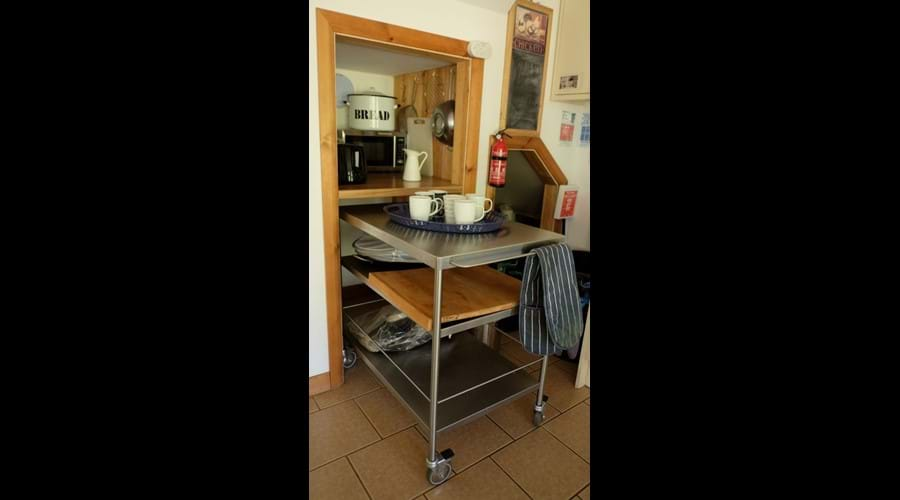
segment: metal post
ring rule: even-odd
[[[482,343],[494,350],[498,350],[500,346],[499,338],[494,327],[495,323],[491,322],[492,323],[487,323],[482,326],[482,331],[480,334],[480,339]]]
[[[542,362],[541,369],[539,386],[536,403],[535,404],[535,411],[543,411],[543,394],[546,372],[548,364],[549,354],[545,354]]]
[[[437,441],[436,422],[438,398],[439,354],[441,319],[442,273],[441,265],[438,263],[434,270],[434,303],[433,307],[432,348],[431,382],[430,391],[430,414],[429,418],[430,444],[429,458],[428,462],[429,468],[433,468],[435,464]]]

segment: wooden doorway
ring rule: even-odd
[[[483,60],[470,57],[467,52],[468,42],[394,25],[316,8],[320,157],[322,177],[326,304],[326,319],[328,331],[329,374],[328,379],[330,390],[343,384],[342,347],[342,322],[339,205],[340,196],[337,175],[337,147],[335,79],[335,46],[336,36],[383,49],[426,54],[456,64],[457,89],[461,90],[457,103],[457,116],[459,143],[454,139],[455,156],[452,182],[459,184],[457,188],[466,192],[474,192],[480,125],[481,98],[483,74]],[[399,188],[395,193],[388,188],[378,191],[378,196],[398,196],[409,194]]]

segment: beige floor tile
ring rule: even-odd
[[[590,466],[546,431],[538,428],[492,456],[495,462],[508,473],[513,480],[534,499],[567,500],[572,498],[590,482]]]
[[[559,361],[556,365],[561,369],[573,375],[577,374],[577,367],[578,367],[577,363],[573,363],[568,361],[562,360],[557,357]]]
[[[590,464],[590,407],[584,404],[579,404],[546,424],[542,427],[545,429],[584,459]]]
[[[426,478],[426,463],[428,447],[424,439],[413,427],[400,432],[364,449],[350,455],[349,459],[373,500],[387,500],[410,499],[422,494],[433,486]]]
[[[483,416],[470,422],[437,434],[438,442],[437,450],[441,451],[448,448],[452,449],[455,455],[452,460],[453,470],[460,472],[511,442],[512,440],[503,430],[487,417]],[[419,431],[427,441],[429,436],[422,427],[417,425]]]
[[[489,458],[480,462],[454,477],[426,494],[427,500],[469,500],[473,499],[486,500],[526,500],[530,498]]]
[[[548,367],[545,383],[545,392],[549,397],[549,404],[562,412],[566,411],[582,401],[590,397],[590,389],[587,387],[575,388],[575,374],[566,371],[558,367],[558,363]],[[531,376],[538,380],[539,373],[532,373]]]
[[[586,401],[586,404],[590,405],[590,399],[589,397]]]
[[[590,486],[589,484],[587,488],[586,488],[581,492],[578,495],[581,500],[590,500]]]
[[[360,362],[352,368],[345,370],[344,377],[344,384],[337,388],[317,395],[313,397],[319,408],[323,409],[354,398],[378,389],[381,385],[365,364]]]
[[[309,473],[309,498],[319,500],[368,500],[368,495],[345,457]]]
[[[310,397],[309,400],[309,413],[312,413],[318,410],[319,410],[319,408],[312,397]]]
[[[508,434],[516,440],[536,427],[533,424],[533,418],[534,406],[537,394],[536,391],[504,405],[488,413],[489,417]],[[545,405],[544,414],[544,425],[560,413],[557,409],[549,405]]]
[[[382,388],[355,399],[357,403],[372,423],[382,438],[386,437],[416,424],[415,418],[387,389]]]
[[[338,405],[317,411],[309,415],[309,466],[310,470],[378,441],[380,437],[354,401],[348,401]]]

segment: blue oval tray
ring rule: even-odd
[[[383,210],[388,214],[393,222],[412,228],[438,232],[472,234],[493,232],[502,228],[506,220],[502,215],[498,215],[493,212],[489,212],[481,221],[471,224],[450,224],[443,222],[442,216],[433,221],[423,221],[410,218],[409,212],[408,203],[399,203],[385,206]]]

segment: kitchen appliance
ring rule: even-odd
[[[366,182],[367,172],[366,154],[363,146],[355,144],[338,144],[338,167],[339,185],[352,184],[361,184]]]
[[[406,135],[398,132],[370,132],[355,130],[342,130],[339,135],[339,142],[346,144],[354,144],[364,147],[365,156],[368,172],[373,173],[397,173],[402,172],[405,159],[404,149],[407,145]]]
[[[344,102],[349,105],[349,128],[368,131],[394,131],[396,127],[396,120],[395,111],[399,106],[396,97],[385,95],[370,87],[368,91],[361,93],[354,93],[348,94],[348,100]]]

